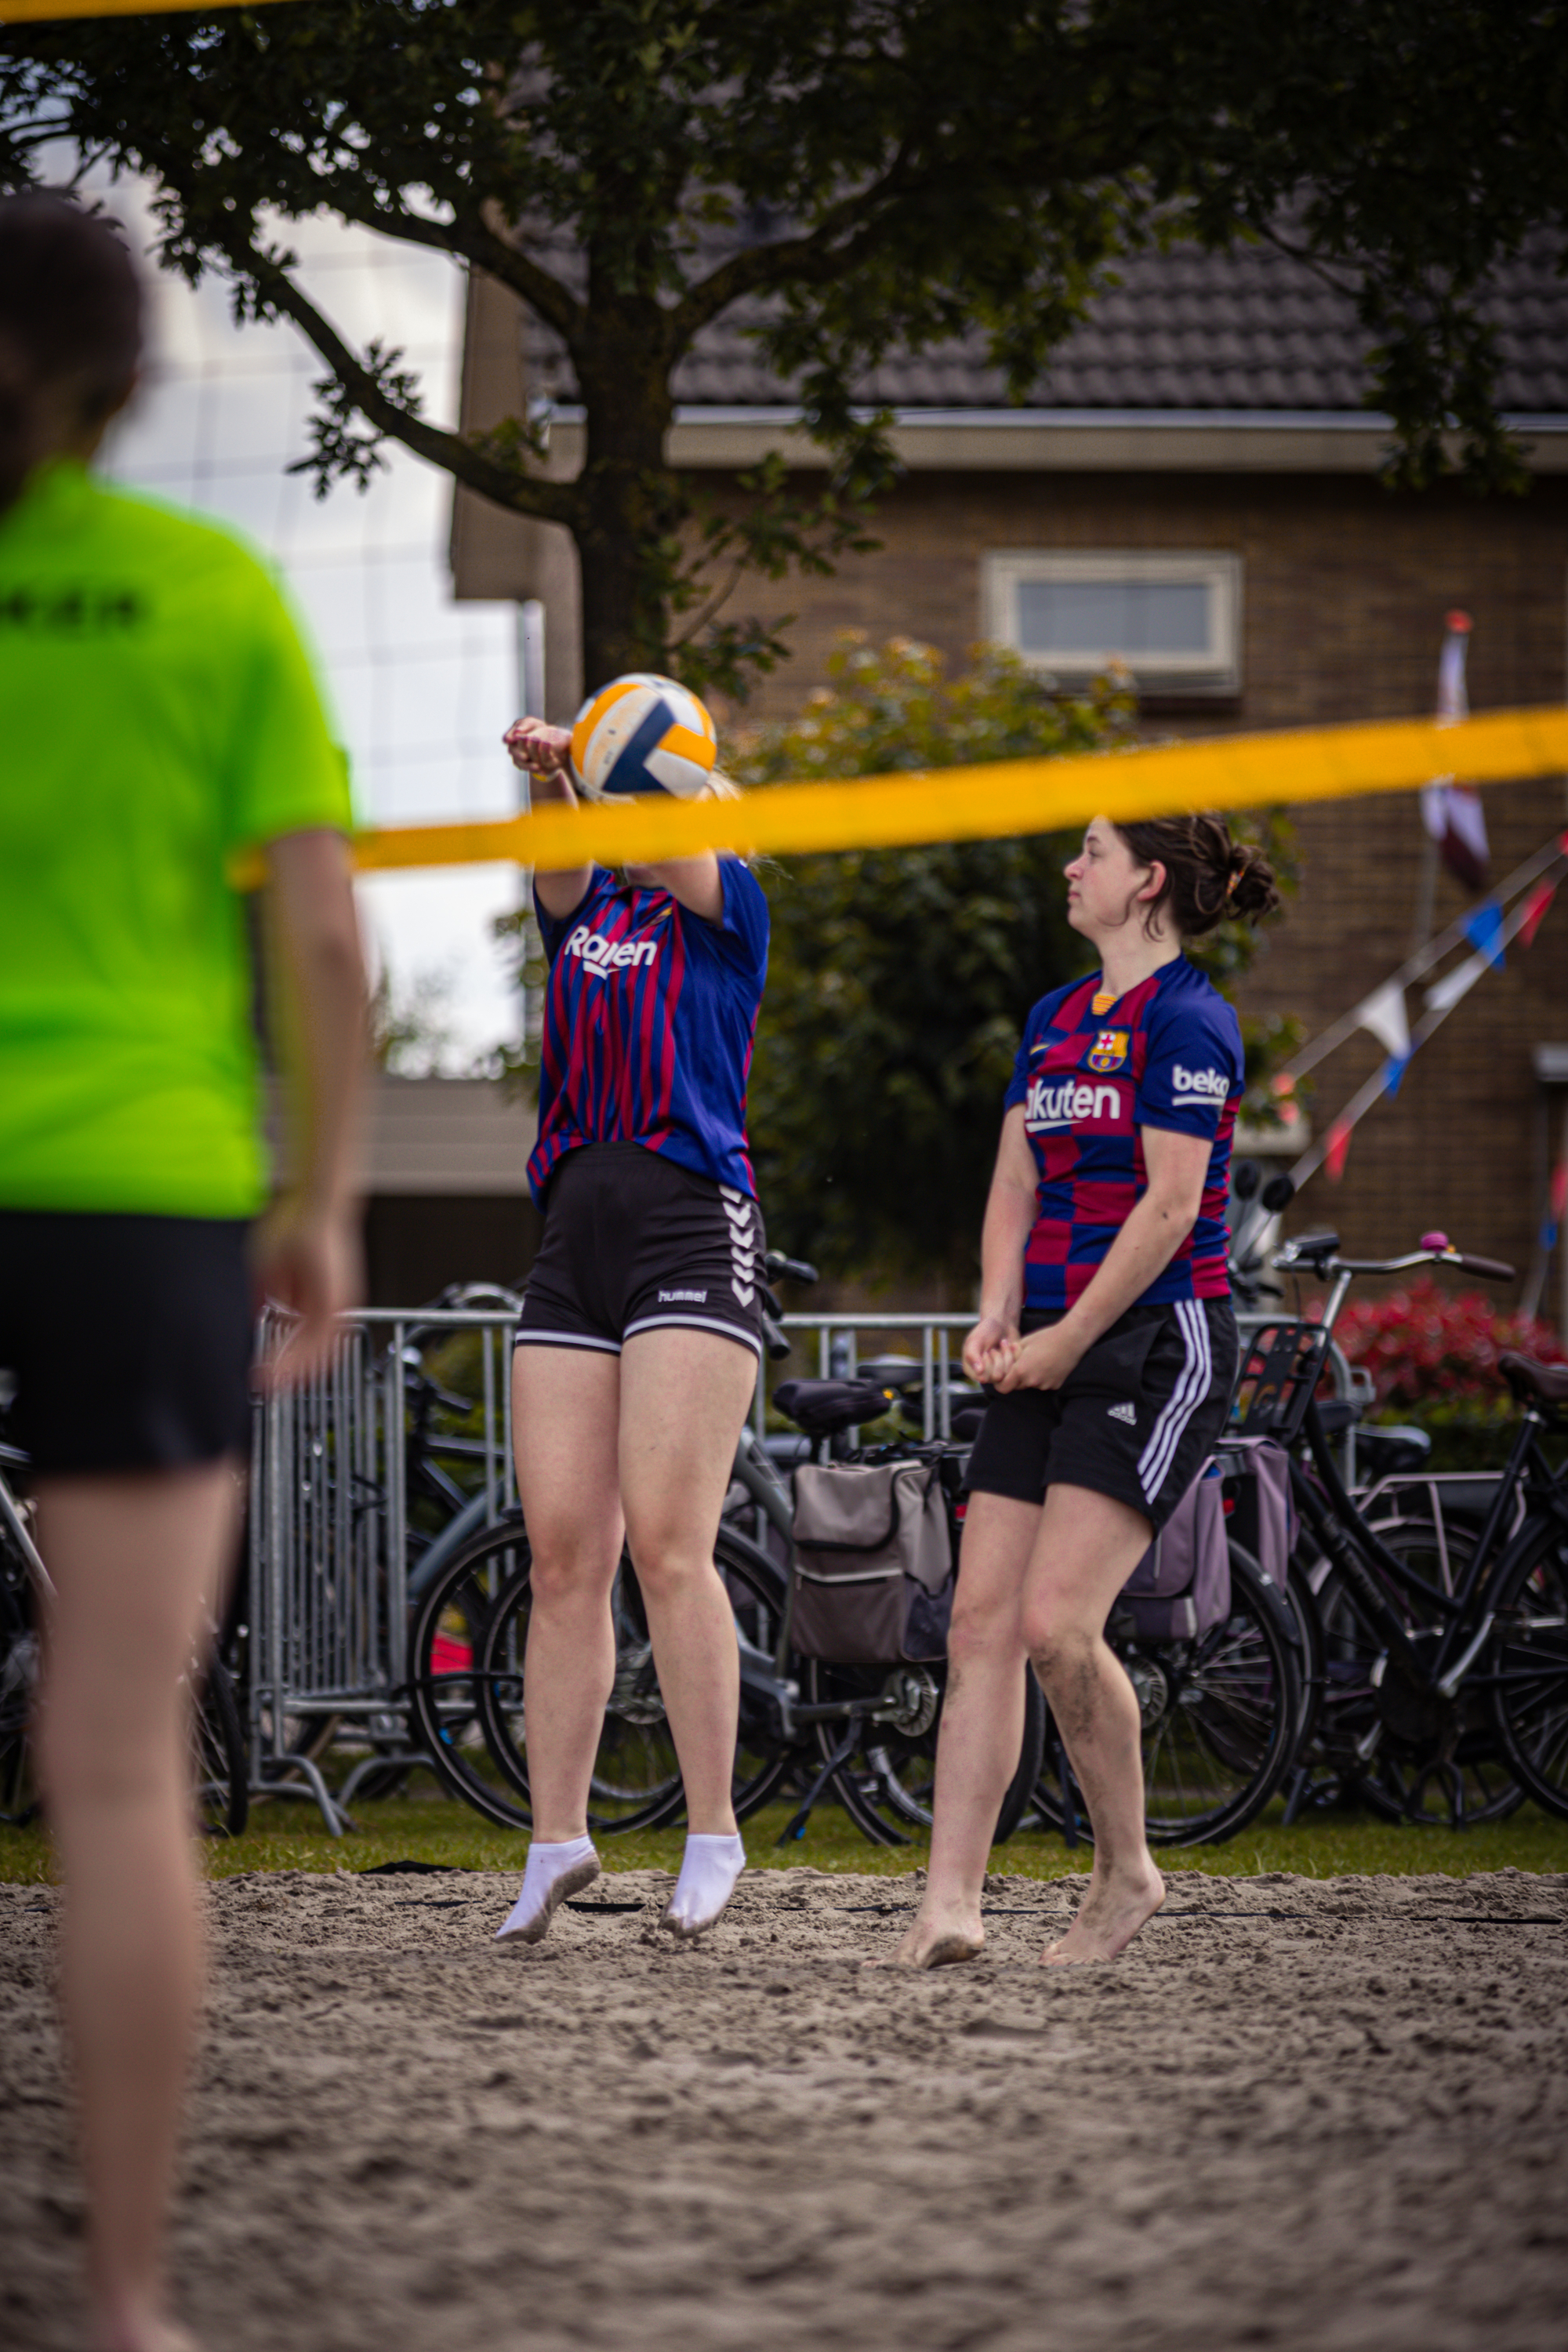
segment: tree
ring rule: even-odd
[[[656,666],[736,692],[784,650],[777,635],[721,614],[726,583],[739,567],[822,569],[865,541],[867,502],[893,475],[885,415],[857,406],[856,387],[882,356],[980,330],[1015,394],[1024,396],[1119,257],[1157,239],[1284,238],[1356,294],[1381,402],[1397,422],[1397,478],[1418,485],[1449,464],[1443,432],[1457,426],[1465,470],[1484,485],[1520,478],[1491,398],[1495,351],[1476,301],[1489,267],[1563,211],[1568,32],[1562,5],[1490,9],[1462,0],[300,0],[286,8],[5,27],[0,35],[0,179],[23,184],[61,136],[89,158],[150,173],[159,192],[163,261],[189,278],[226,277],[240,318],[290,318],[326,362],[310,458],[320,486],[368,481],[390,436],[502,508],[564,525],[581,551],[587,677]],[[286,225],[323,210],[493,274],[565,346],[586,414],[586,461],[576,481],[546,478],[540,430],[525,417],[467,436],[433,423],[390,333],[356,351],[302,283]],[[774,463],[745,478],[739,509],[717,512],[664,461],[672,370],[706,326],[742,318],[833,460],[826,492],[805,499]]]
[[[899,1276],[942,1273],[971,1281],[1003,1103],[1027,1004],[1090,966],[1083,941],[1067,927],[1062,868],[1079,836],[1047,835],[771,862],[766,873],[773,920],[769,975],[753,1062],[748,1116],[762,1200],[774,1239],[837,1274]],[[1102,677],[1083,697],[1064,697],[1005,648],[977,647],[973,667],[950,682],[932,649],[900,639],[875,650],[853,632],[841,638],[829,665],[834,685],[813,695],[801,719],[763,731],[729,750],[730,771],[752,785],[1109,748],[1130,734],[1134,705],[1123,679]],[[1199,959],[1222,985],[1243,973],[1257,946],[1248,926],[1230,922],[1196,945]],[[1288,866],[1289,838],[1279,820],[1270,821],[1269,853]],[[1260,1090],[1268,1055],[1249,1054],[1248,1079]]]

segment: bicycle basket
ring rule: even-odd
[[[1300,1436],[1309,1404],[1326,1369],[1331,1335],[1323,1325],[1304,1320],[1282,1319],[1254,1329],[1244,1336],[1237,1377],[1236,1404],[1240,1433],[1248,1436],[1269,1435],[1289,1448]]]

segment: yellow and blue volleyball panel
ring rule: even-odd
[[[574,779],[588,799],[605,800],[629,794],[664,793],[678,798],[701,798],[710,786],[716,760],[716,732],[711,716],[699,698],[670,678],[653,674],[628,674],[613,681],[585,701],[573,726],[571,754]]]

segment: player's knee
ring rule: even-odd
[[[606,1559],[602,1543],[572,1538],[535,1544],[530,1570],[531,1598],[534,1609],[558,1610],[602,1600],[614,1576],[614,1560]]]
[[[718,1580],[710,1551],[693,1542],[681,1529],[655,1526],[627,1537],[644,1597],[658,1602],[671,1601]]]
[[[1026,1601],[1023,1614],[1023,1633],[1026,1651],[1047,1687],[1067,1665],[1094,1646],[1100,1630],[1085,1622],[1060,1596],[1047,1592],[1033,1596]]]
[[[951,1664],[961,1664],[991,1660],[1009,1651],[1018,1652],[1020,1644],[1016,1602],[1011,1597],[986,1606],[965,1601],[961,1593],[954,1605],[947,1640],[947,1654]]]

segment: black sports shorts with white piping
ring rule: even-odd
[[[527,1281],[515,1344],[583,1348],[618,1355],[625,1340],[645,1331],[670,1328],[704,1328],[762,1353],[759,1284],[766,1238],[757,1202],[637,1143],[609,1140],[578,1147],[564,1157],[550,1181],[543,1239]]]
[[[1160,1530],[1213,1451],[1226,1427],[1237,1360],[1237,1331],[1228,1298],[1132,1307],[1089,1349],[1059,1391],[1023,1390],[992,1396],[968,1465],[969,1488],[1039,1505],[1052,1482],[1079,1486],[1125,1503]],[[1020,1327],[1025,1335],[1062,1319],[1056,1312],[1025,1314]]]

